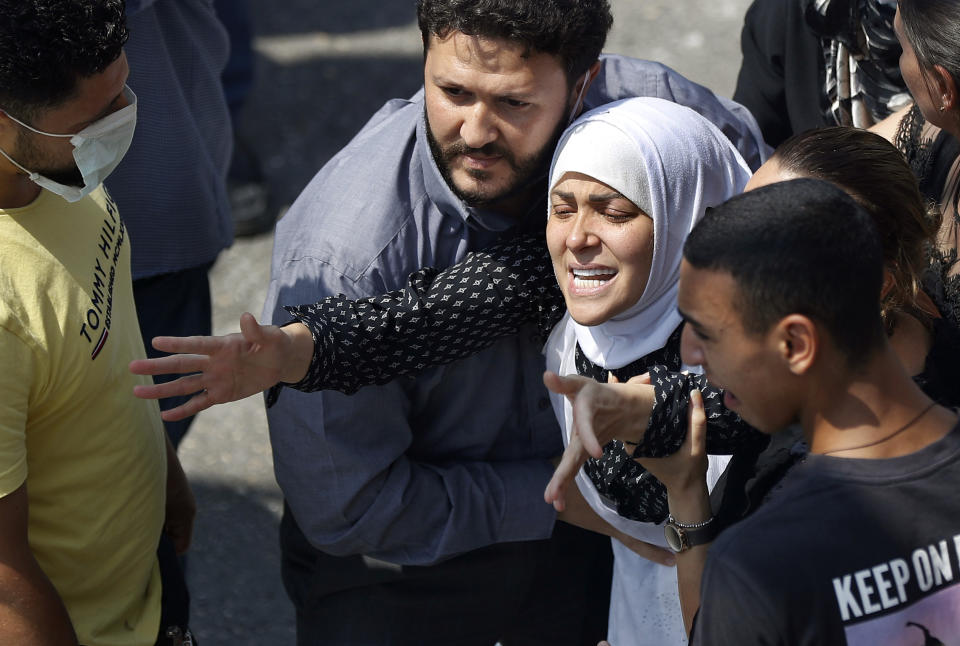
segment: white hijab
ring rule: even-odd
[[[550,172],[551,189],[568,172],[578,172],[597,179],[626,196],[654,220],[654,243],[650,277],[640,300],[624,312],[597,326],[578,325],[568,314],[555,326],[545,347],[547,368],[562,375],[576,373],[575,349],[578,344],[588,359],[609,370],[621,367],[663,347],[682,320],[675,308],[683,241],[706,209],[742,192],[752,172],[722,131],[691,109],[657,98],[634,98],[612,103],[587,113],[571,125],[562,136]],[[622,518],[599,493],[581,468],[575,480],[589,505],[606,521],[635,538],[665,546],[662,529],[657,525]],[[572,429],[572,409],[564,397],[551,392],[551,401],[563,430],[563,441],[568,444]],[[708,485],[712,488],[729,458],[709,456]]]
[[[659,98],[643,97],[614,102],[584,114],[564,132],[554,156],[550,173],[551,190],[567,172],[578,172],[591,177],[620,192],[652,218],[654,225],[654,245],[649,279],[640,300],[621,313],[596,326],[583,326],[569,319],[583,353],[594,363],[608,369],[620,368],[662,347],[681,321],[675,307],[682,250],[687,235],[709,206],[714,206],[741,192],[752,173],[732,143],[710,122],[691,109]]]

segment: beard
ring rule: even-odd
[[[546,175],[556,146],[567,125],[563,120],[559,121],[549,139],[543,147],[527,157],[518,158],[506,147],[496,143],[487,144],[480,148],[471,148],[460,139],[446,146],[441,145],[432,132],[428,116],[424,107],[424,114],[428,142],[433,157],[445,182],[456,196],[468,205],[474,207],[488,206],[518,194]],[[500,156],[512,171],[505,184],[497,189],[482,186],[484,182],[491,179],[492,173],[486,170],[468,169],[467,174],[477,181],[478,186],[471,189],[465,189],[458,186],[453,179],[452,163],[459,155],[477,154],[483,156]],[[568,114],[571,106],[567,105],[563,114]]]
[[[85,184],[83,177],[75,163],[71,160],[70,164],[62,167],[53,165],[49,158],[35,143],[31,136],[22,130],[17,133],[16,143],[19,159],[16,160],[25,168],[60,184],[73,187],[82,188]]]

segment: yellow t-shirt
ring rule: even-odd
[[[43,190],[28,207],[0,211],[0,394],[0,496],[6,496],[26,482],[29,510],[29,544],[35,557],[63,599],[81,644],[89,646],[154,645],[159,625],[161,587],[156,552],[164,517],[166,466],[164,431],[156,402],[133,398],[132,385],[146,381],[128,373],[129,360],[145,356],[133,301],[128,238],[113,201],[100,189],[76,204]]]

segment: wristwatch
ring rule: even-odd
[[[711,542],[719,532],[714,516],[705,521],[697,523],[682,523],[676,520],[672,515],[668,515],[664,530],[665,538],[668,545],[674,552],[679,553],[687,550],[693,547]]]

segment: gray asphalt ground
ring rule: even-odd
[[[262,158],[270,186],[280,204],[290,204],[318,169],[358,131],[369,116],[388,98],[410,96],[422,84],[422,54],[412,0],[353,0],[346,2],[307,0],[253,0],[257,58],[257,79],[240,127]],[[189,579],[193,596],[193,624],[203,646],[287,646],[295,643],[293,611],[280,583],[277,526],[283,500],[275,481],[262,399],[253,398],[201,412],[179,451],[196,493],[199,509],[194,544],[189,559]],[[724,95],[731,95],[740,61],[739,31],[749,0],[612,0],[615,22],[606,50],[659,61]],[[242,311],[260,313],[268,280],[272,233],[238,240],[216,263],[212,275],[215,334],[237,331]]]

